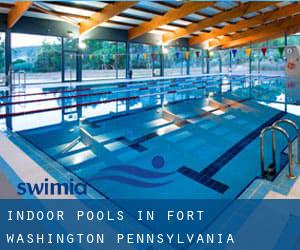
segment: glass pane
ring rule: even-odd
[[[229,73],[231,69],[230,68],[230,50],[224,50],[219,52],[220,53],[221,67],[222,65],[221,70],[221,72],[224,73]]]
[[[245,48],[242,48],[238,49],[235,57],[232,57],[232,73],[247,74],[249,74],[249,59],[246,53]]]
[[[116,42],[110,41],[104,41],[93,39],[89,39],[84,41],[87,47],[83,50],[82,71],[82,76],[83,80],[106,79],[116,79],[116,59],[117,49]]]
[[[76,71],[77,57],[76,52],[64,52],[64,80],[67,81],[75,81],[76,79]]]
[[[262,54],[262,52],[259,54],[261,54],[260,58],[261,68],[260,73],[264,74],[275,75],[283,75],[285,71],[285,59],[281,57],[278,49],[276,48],[269,48],[268,47],[265,58]]]
[[[287,45],[291,46],[292,45],[299,45],[300,43],[300,35],[298,34],[294,34],[296,35],[291,35],[287,37]]]
[[[64,50],[70,50],[77,51],[78,49],[78,39],[70,38],[64,38]]]
[[[203,60],[202,61],[203,54],[202,56],[201,50],[191,49],[190,52],[190,74],[201,74],[203,73],[202,69],[203,65],[202,66]]]
[[[133,74],[133,78],[140,77],[152,77],[153,75],[153,71],[152,46],[144,44],[135,43],[131,43],[130,46],[130,70],[131,68]]]
[[[13,76],[14,84],[25,83],[33,83],[56,82],[61,81],[61,38],[55,37],[35,35],[24,34],[18,33],[12,33],[12,68],[14,72]]]
[[[117,62],[118,73],[117,76],[118,79],[121,79],[126,77],[126,44],[122,42],[118,42]]]
[[[0,85],[4,85],[5,83],[5,33],[0,33]]]
[[[219,52],[215,51],[210,51],[209,54],[210,71],[210,73],[220,73],[220,56]]]
[[[167,50],[167,54],[166,52],[164,61],[165,65],[165,75],[169,76],[180,75],[185,75],[186,73],[186,63],[185,54],[186,48],[176,47],[168,47]]]

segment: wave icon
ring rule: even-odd
[[[153,180],[160,180],[167,177],[171,176],[176,173],[176,171],[170,172],[160,172],[153,170],[148,170],[137,166],[129,165],[115,165],[108,167],[101,170],[101,176],[97,176],[89,179],[89,181],[100,180],[107,180],[138,187],[147,188],[151,188],[163,186],[171,183],[174,181],[170,180],[157,182],[153,182]],[[155,156],[152,160],[152,164],[153,168],[158,169],[163,168],[164,164],[165,164],[164,159],[160,156]]]

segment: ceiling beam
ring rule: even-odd
[[[131,40],[142,35],[155,29],[163,25],[169,24],[170,23],[178,19],[180,19],[199,10],[200,9],[205,8],[214,4],[214,2],[187,2],[177,8],[172,9],[167,12],[162,16],[155,16],[151,21],[142,23],[137,27],[130,29],[128,35],[128,39]]]
[[[269,35],[282,33],[281,34],[287,33],[291,33],[290,34],[298,32],[300,24],[300,15],[295,15],[297,16],[288,17],[279,21],[275,21],[247,31],[234,35],[230,37],[231,41],[224,43],[223,48],[227,48],[241,46],[243,45],[259,39],[262,39]]]
[[[77,22],[75,22],[71,19],[70,19],[68,14],[65,15],[62,13],[57,12],[46,9],[44,6],[37,2],[33,2],[33,4],[32,5],[39,11],[43,13],[48,15],[53,16],[72,25],[78,27],[79,27]]]
[[[252,27],[256,25],[262,24],[266,22],[293,15],[300,13],[300,3],[298,2],[273,11],[267,12],[246,20],[239,21],[238,23],[234,24],[229,24],[225,26],[225,27],[218,30],[212,30],[211,32],[207,33],[200,34],[196,37],[190,38],[189,41],[189,45],[191,46],[197,44],[202,43],[210,39],[216,38],[219,36],[223,36],[230,33],[239,31],[243,29]]]
[[[289,28],[286,31],[274,34],[269,34],[269,35],[262,38],[256,39],[250,41],[251,44],[261,42],[267,41],[282,37],[285,35],[291,35],[300,32],[300,27],[298,26],[293,26]],[[244,46],[246,45],[241,45],[238,47]]]
[[[243,43],[240,44],[240,45],[233,47],[230,48],[237,48],[241,47],[255,43],[263,42],[274,39],[284,36],[285,32],[280,32],[278,33],[267,33],[259,37],[249,39],[247,42]]]
[[[207,18],[196,23],[191,24],[184,28],[179,28],[172,34],[167,34],[163,35],[162,39],[164,43],[166,43],[177,39],[191,34],[197,31],[200,31],[204,29],[226,21],[228,21],[234,18],[240,17],[248,13],[255,12],[268,6],[273,5],[275,4],[271,2],[248,2],[227,11],[222,12],[213,16],[209,18]]]
[[[108,4],[101,10],[103,11],[94,14],[88,19],[81,22],[80,23],[80,35],[82,35],[90,31],[98,26],[102,23],[107,21],[114,16],[131,7],[137,3],[135,2],[113,2],[115,3]]]
[[[7,22],[8,28],[12,28],[22,16],[30,7],[32,3],[31,1],[26,1],[22,2],[16,2],[13,8],[9,11],[7,19]]]

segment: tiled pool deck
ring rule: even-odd
[[[294,173],[297,178],[295,180],[291,180],[287,178],[288,170],[288,164],[272,182],[262,179],[258,179],[254,180],[252,184],[240,195],[239,199],[300,199],[300,164],[294,163]],[[297,156],[296,148],[297,144],[296,139],[293,144],[294,152],[294,156]]]

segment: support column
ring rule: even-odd
[[[63,83],[65,80],[64,74],[65,68],[64,48],[64,39],[65,38],[61,37],[61,79]]]
[[[206,68],[206,73],[209,74],[210,72],[210,57],[209,52],[210,51],[206,50],[207,57]]]
[[[222,60],[221,53],[219,53],[219,72],[222,73]]]
[[[286,92],[287,88],[286,87],[286,83],[285,85],[285,111],[286,113],[288,109],[287,106],[287,96]],[[284,43],[285,50],[288,45],[288,39],[287,41],[288,36],[286,32],[285,34],[285,38]],[[285,59],[286,61],[287,63],[287,59]]]
[[[7,29],[5,33],[5,79],[5,85],[9,87],[9,91],[5,92],[9,95],[11,95],[13,90],[13,88],[12,83],[13,85],[12,76],[13,78],[12,71],[12,63],[11,44],[11,30],[9,29]],[[12,117],[7,117],[5,120],[7,129],[10,130],[12,130]],[[12,105],[7,105],[6,104],[5,109],[6,114],[12,113]],[[8,100],[8,101],[12,101],[11,96]]]
[[[76,54],[77,56],[76,65],[77,63],[76,68],[76,80],[78,81],[82,81],[82,56],[83,54],[81,50],[79,50]]]
[[[284,44],[286,48],[288,44],[288,39],[287,41],[288,37],[287,33],[285,33],[285,37]]]
[[[187,75],[190,75],[190,47],[187,47],[187,51],[189,54],[187,61],[187,72],[186,70]]]
[[[201,66],[202,74],[205,74],[205,66],[207,66],[203,64],[205,64],[205,56],[203,55],[204,53],[203,54],[204,50],[202,50],[201,55]]]
[[[126,45],[126,53],[125,51],[126,55],[126,79],[129,79],[130,63],[130,44],[127,40]]]
[[[160,76],[164,76],[164,56],[163,45],[161,45],[161,49],[160,60]]]
[[[229,52],[229,73],[232,73],[232,53],[230,49]]]
[[[116,48],[115,61],[115,65],[116,75],[116,79],[120,78],[119,77],[118,74],[119,60],[119,51],[118,42],[116,42]]]
[[[251,76],[252,71],[252,51],[249,57],[249,73]],[[251,49],[251,44],[250,47]]]
[[[12,62],[11,45],[11,30],[9,29],[7,29],[5,35],[5,70],[6,80],[5,85],[10,87],[10,91],[12,88],[12,77],[11,73],[12,69]]]

